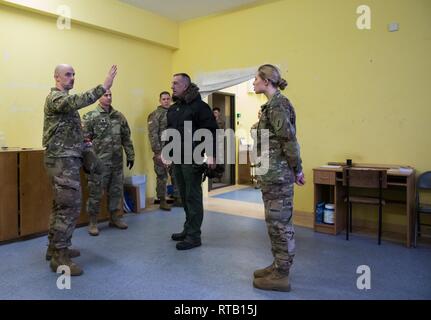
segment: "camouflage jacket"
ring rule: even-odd
[[[253,131],[253,130],[257,130],[259,122],[254,123],[251,127],[250,130],[251,134]]]
[[[262,114],[257,127],[257,142],[256,144],[258,155],[269,155],[269,165],[267,173],[260,177],[261,182],[270,184],[277,183],[293,183],[295,180],[293,173],[297,174],[302,171],[302,161],[300,155],[300,147],[297,141],[296,134],[296,116],[294,108],[288,99],[279,91],[265,104],[261,108]],[[262,150],[261,138],[266,135],[269,140],[269,151]],[[266,133],[261,130],[267,129]]]
[[[216,120],[217,124],[219,129],[225,129],[225,121],[223,119],[219,118],[220,119]]]
[[[111,106],[110,112],[106,112],[101,105],[98,105],[95,110],[88,112],[83,117],[84,137],[92,141],[94,150],[99,159],[107,166],[123,166],[123,147],[128,161],[134,161],[135,156],[133,144],[131,138],[131,131],[124,115],[120,112],[116,110]]]
[[[152,150],[155,153],[161,153],[162,149],[163,149],[164,143],[161,139],[162,134],[165,129],[166,131],[167,125],[167,115],[168,109],[167,109],[159,105],[156,110],[151,113],[148,117],[148,124],[149,138]]]
[[[80,117],[78,111],[80,109],[90,105],[97,101],[106,91],[100,84],[99,86],[82,94],[77,94],[71,95],[67,92],[61,91],[56,88],[52,88],[50,94],[47,96],[44,109],[43,145],[46,149],[45,154],[49,157],[82,157],[83,146],[83,137]]]

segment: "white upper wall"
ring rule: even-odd
[[[262,0],[162,0],[118,0],[120,1],[144,9],[173,20],[179,22],[232,10],[247,6],[251,6],[269,2]]]

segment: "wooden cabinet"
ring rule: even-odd
[[[45,169],[43,160],[44,156],[43,151],[28,151],[19,153],[19,189],[20,195],[19,200],[20,236],[24,236],[46,232],[49,225],[49,218],[51,213],[52,203],[52,191],[49,178]]]
[[[6,241],[39,234],[47,233],[49,226],[49,220],[52,210],[52,200],[53,200],[51,183],[44,166],[44,150],[27,150],[15,149],[17,150],[0,151],[0,241]],[[86,209],[86,205],[88,197],[87,177],[81,171],[82,203],[82,208],[77,225],[88,224],[89,218]],[[98,216],[99,221],[109,219],[109,214],[107,204],[107,197],[105,193],[102,199],[101,207],[101,211]],[[122,202],[119,209],[122,213]]]
[[[18,237],[18,159],[18,152],[0,152],[0,227],[0,241],[5,241]]]
[[[247,163],[239,163],[238,166],[238,184],[248,185],[253,183],[252,182],[251,171],[250,156],[249,152],[245,150],[241,150],[240,152],[239,150],[239,159],[247,159]]]

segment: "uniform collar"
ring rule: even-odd
[[[164,108],[164,107],[160,105],[156,108],[159,109],[160,109],[164,111],[168,111],[170,109],[168,108]]]
[[[110,112],[106,112],[102,106],[100,105],[102,104],[98,104],[97,109],[100,113],[106,113],[111,114],[116,111],[115,110],[111,105],[110,109]]]
[[[56,87],[52,87],[51,90],[51,92],[63,92],[67,93],[70,91],[66,90],[68,91],[63,91],[59,89]]]
[[[281,94],[280,90],[277,90],[271,98],[272,99],[270,99],[263,105],[261,107],[262,110],[266,109],[269,105],[270,106],[274,99],[275,99],[281,96]]]

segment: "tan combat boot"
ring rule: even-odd
[[[274,263],[269,266],[265,268],[256,270],[254,273],[254,278],[259,278],[264,277],[268,275],[274,271]]]
[[[116,212],[112,212],[111,215],[109,225],[110,227],[114,227],[120,229],[127,229],[128,227],[128,225],[122,221],[120,215],[119,217],[118,211],[114,211]]]
[[[69,256],[68,249],[66,248],[64,249],[54,249],[54,250],[50,264],[50,267],[53,272],[57,272],[58,267],[61,266],[66,266],[70,268],[70,275],[73,276],[79,276],[83,274],[83,270],[75,263],[71,260]]]
[[[167,211],[171,211],[171,208],[167,202],[165,198],[160,198],[160,209],[163,210]]]
[[[97,225],[97,216],[90,216],[88,229],[88,233],[92,236],[97,236],[99,235],[99,231]]]
[[[268,290],[288,292],[291,290],[291,286],[290,286],[288,274],[283,274],[278,271],[279,270],[274,269],[273,272],[264,277],[259,278],[255,278],[253,282],[253,286],[256,288],[264,290]]]
[[[176,207],[184,207],[183,202],[182,204],[182,199],[180,197],[176,197],[173,203],[173,206]]]
[[[49,261],[51,260],[55,249],[56,248],[52,245],[48,245],[48,248],[46,254],[46,260]],[[69,257],[72,258],[79,257],[80,255],[80,251],[76,249],[67,249],[68,251]]]

